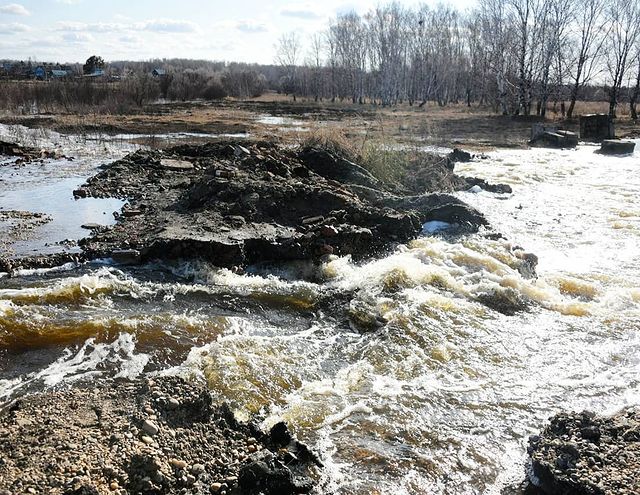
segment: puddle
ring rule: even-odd
[[[274,116],[265,114],[260,116],[256,118],[256,122],[267,125],[288,126],[296,126],[300,128],[305,125],[305,122],[288,117],[280,116]]]
[[[208,133],[186,132],[174,132],[176,133],[146,134],[141,134],[127,133],[111,135],[105,134],[100,134],[86,137],[87,140],[96,141],[106,141],[110,142],[119,141],[133,141],[143,139],[150,140],[179,140],[196,138],[197,139],[234,138],[247,138],[251,135],[247,133],[228,133],[216,134]]]
[[[0,216],[0,234],[5,242],[9,241],[10,249],[14,255],[45,254],[78,250],[74,243],[57,244],[62,241],[71,240],[78,240],[89,235],[89,231],[80,227],[85,224],[111,225],[115,223],[113,212],[120,210],[125,201],[114,199],[102,199],[90,198],[74,200],[72,192],[85,181],[85,176],[57,177],[49,170],[56,167],[54,163],[45,166],[34,165],[20,169],[19,173],[5,169],[0,171],[0,212],[19,211],[45,214],[50,221],[38,221],[34,222],[24,218],[18,219],[11,215]]]

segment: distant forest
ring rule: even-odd
[[[77,105],[102,105],[106,111],[124,111],[132,105],[140,106],[160,98],[172,100],[219,99],[229,96],[243,98],[274,90],[298,98],[389,106],[405,103],[422,106],[430,102],[438,105],[461,104],[489,107],[502,114],[543,116],[551,108],[571,118],[577,100],[609,101],[609,112],[614,117],[620,104],[626,104],[633,119],[637,119],[637,102],[640,95],[640,1],[628,0],[479,0],[475,8],[462,12],[446,5],[407,8],[397,3],[384,4],[362,16],[351,12],[332,19],[325,31],[314,35],[304,49],[297,33],[286,33],[279,38],[274,65],[264,65],[176,59],[140,62],[110,61],[94,78],[79,64],[68,66],[46,64],[43,78],[48,85],[4,82],[6,90],[0,94],[0,107],[18,109],[34,104],[60,106],[68,110]],[[7,80],[32,78],[38,63],[25,61],[1,64],[0,76]]]

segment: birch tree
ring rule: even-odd
[[[610,18],[610,27],[607,39],[607,58],[606,63],[608,74],[610,78],[609,97],[609,115],[615,119],[621,90],[625,75],[633,56],[633,52],[639,40],[640,30],[640,7],[637,1],[621,0],[611,0],[608,10],[608,14]]]

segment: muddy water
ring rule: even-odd
[[[509,240],[491,240],[481,235],[457,239],[426,235],[383,258],[356,265],[348,258],[335,258],[320,266],[296,265],[268,269],[256,268],[243,276],[202,264],[151,265],[135,269],[93,264],[66,272],[22,273],[22,277],[0,280],[1,399],[89,377],[134,376],[144,373],[178,373],[206,381],[215,397],[230,402],[240,417],[259,413],[266,427],[284,418],[301,438],[320,451],[327,467],[320,493],[510,493],[523,477],[526,438],[542,426],[547,417],[562,409],[609,411],[640,402],[640,173],[640,157],[609,158],[593,154],[595,148],[586,146],[574,151],[531,150],[493,152],[488,159],[464,165],[460,172],[513,185],[513,195],[464,192],[459,196],[486,212],[492,223]],[[523,279],[511,248],[518,243],[541,258],[537,279]],[[491,309],[481,301],[500,299],[525,309],[509,317]]]

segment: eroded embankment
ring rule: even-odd
[[[87,384],[65,391],[33,395],[16,401],[0,415],[0,493],[105,494],[147,493],[162,494],[186,493],[197,494],[266,493],[275,494],[307,493],[315,485],[320,463],[315,455],[292,437],[284,423],[276,424],[267,435],[253,424],[237,423],[227,406],[215,406],[207,390],[177,378],[159,378],[155,380],[102,382],[96,389]]]
[[[92,237],[81,244],[89,257],[113,257],[128,261],[201,258],[220,266],[240,266],[260,262],[319,258],[325,254],[372,256],[399,242],[404,242],[420,233],[424,223],[431,220],[447,222],[467,231],[474,231],[487,223],[483,215],[453,196],[444,193],[412,194],[387,186],[356,164],[321,149],[288,149],[265,143],[243,146],[236,143],[223,142],[197,146],[179,146],[166,151],[140,151],[114,163],[88,181],[76,194],[80,196],[129,198],[129,202],[115,227],[95,230]],[[415,173],[440,178],[430,184],[430,190],[451,190],[469,187],[470,181],[453,175],[451,162],[440,157],[428,170]]]

